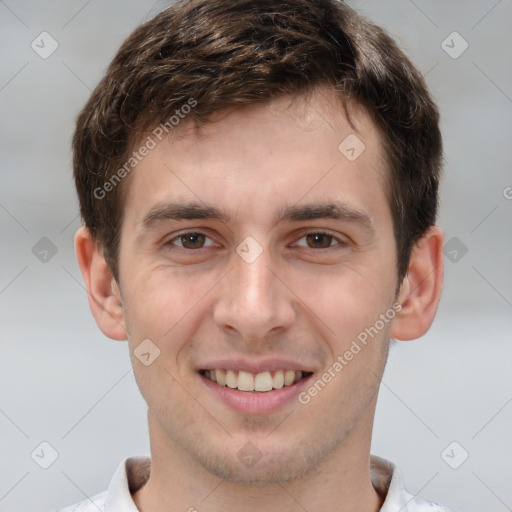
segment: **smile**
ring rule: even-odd
[[[263,393],[289,386],[311,375],[311,372],[288,370],[266,371],[255,373],[239,370],[241,371],[218,369],[212,369],[208,370],[201,370],[200,373],[209,380],[218,384],[218,385],[247,392],[258,392]]]

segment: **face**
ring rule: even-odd
[[[224,479],[249,483],[285,482],[305,474],[344,446],[358,449],[369,440],[379,382],[386,359],[396,286],[396,254],[391,213],[385,191],[386,172],[381,136],[365,111],[352,104],[350,111],[357,132],[350,125],[332,94],[318,89],[309,99],[283,97],[261,105],[222,113],[199,131],[185,119],[170,139],[160,142],[139,164],[129,179],[120,244],[119,285],[135,376],[148,406],[152,443],[163,453],[174,453]],[[146,352],[145,365],[133,353]]]

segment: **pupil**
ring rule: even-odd
[[[204,241],[204,239],[203,241],[204,235],[197,233],[192,233],[182,237],[182,240],[185,246],[191,246],[191,248],[197,248],[201,246]]]
[[[316,233],[318,234],[313,234],[307,235],[307,240],[309,244],[311,244],[325,248],[330,246],[331,238],[333,238],[329,235],[322,234],[320,233]]]

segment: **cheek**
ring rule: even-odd
[[[179,278],[179,274],[172,272],[161,272],[153,268],[146,271],[139,271],[138,275],[130,276],[129,302],[126,308],[129,314],[131,323],[136,329],[145,328],[150,328],[153,335],[159,338],[182,316],[190,295],[189,290],[194,288],[194,283]]]
[[[384,276],[392,271],[381,272],[375,263],[367,268],[360,266],[345,266],[336,269],[332,268],[327,272],[318,272],[313,275],[298,273],[290,277],[295,294],[304,300],[305,312],[311,319],[311,312],[318,318],[317,324],[325,328],[325,337],[333,340],[333,344],[339,344],[341,348],[358,335],[361,331],[375,323],[380,314],[384,313],[391,304],[394,283]]]
[[[171,367],[175,367],[175,363],[194,331],[207,313],[205,309],[208,305],[208,291],[212,289],[217,279],[213,276],[194,274],[183,269],[175,272],[168,269],[152,269],[137,277],[132,276],[128,293],[129,299],[125,304],[125,314],[132,351],[144,339],[148,338],[156,343],[160,351]]]

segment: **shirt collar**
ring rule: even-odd
[[[412,512],[408,505],[415,498],[405,491],[400,471],[393,463],[383,458],[371,454],[370,463],[370,473],[373,486],[380,495],[386,497],[379,512],[394,512],[398,511],[405,512]]]
[[[126,458],[119,465],[108,487],[105,506],[105,512],[139,512],[132,498],[132,494],[146,483],[149,476],[151,459],[146,455],[139,455]],[[373,486],[380,495],[386,497],[379,512],[395,512],[399,510],[403,512],[412,512],[416,509],[414,505],[415,498],[405,491],[401,474],[394,464],[387,460],[371,454],[370,461],[370,474]]]
[[[138,455],[126,458],[120,463],[113,476],[108,488],[105,505],[105,512],[139,512],[133,500],[132,495],[136,490],[145,484],[149,476],[150,462],[151,460],[149,456]]]

